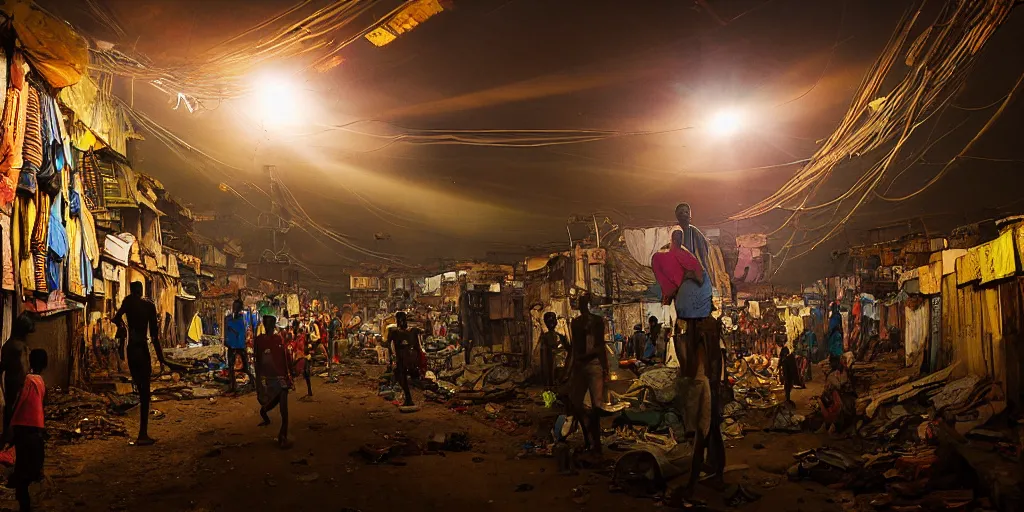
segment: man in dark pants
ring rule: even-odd
[[[274,316],[268,315],[263,318],[265,333],[254,339],[254,350],[258,375],[262,389],[260,414],[262,421],[258,426],[263,427],[272,423],[267,413],[279,405],[282,423],[279,431],[278,440],[279,447],[283,449],[289,448],[291,444],[288,438],[288,425],[289,421],[288,406],[288,392],[295,387],[291,378],[289,358],[284,342],[283,337],[275,332],[277,320]]]
[[[639,358],[649,360],[655,358],[665,359],[666,354],[659,354],[658,349],[658,343],[660,338],[662,338],[662,327],[657,317],[651,315],[648,320],[649,328],[647,334],[647,343],[644,348],[643,356]]]
[[[150,335],[150,342],[153,346],[162,370],[166,364],[158,336],[157,313],[155,305],[143,296],[143,283],[136,281],[130,284],[130,295],[125,298],[113,321],[118,327],[125,328],[128,334],[127,351],[127,360],[130,373],[140,398],[140,428],[136,446],[153,445],[156,441],[148,436],[148,424],[151,395],[150,384],[152,369],[149,349],[147,345],[147,328]]]
[[[409,377],[419,378],[420,346],[420,330],[416,328],[409,329],[407,314],[399,311],[396,315],[397,328],[392,328],[389,332],[387,341],[393,363],[394,375],[403,391],[405,399],[403,404],[404,408],[414,406],[409,385]]]
[[[227,356],[229,383],[229,393],[237,393],[237,387],[235,372],[235,365],[236,357],[241,357],[244,373],[249,376],[250,382],[253,382],[253,375],[250,370],[250,365],[246,345],[246,335],[247,331],[245,319],[241,313],[243,305],[241,300],[236,299],[232,306],[232,313],[225,317],[223,341],[226,348]]]
[[[556,379],[555,374],[556,371],[554,357],[554,351],[567,343],[564,335],[555,331],[557,324],[557,315],[553,312],[546,312],[543,317],[544,324],[548,330],[540,335],[538,342],[540,349],[541,377],[542,383],[548,391],[554,388]]]
[[[641,324],[634,325],[634,332],[624,345],[620,357],[624,359],[634,358],[637,359],[642,359],[644,355],[644,350],[647,340],[647,336]]]
[[[580,419],[586,441],[586,445],[596,456],[601,454],[600,406],[604,403],[604,383],[609,373],[609,366],[604,337],[604,320],[590,311],[591,296],[585,292],[578,299],[579,316],[571,321],[570,328],[571,335],[570,360],[570,391],[569,400],[574,416]],[[584,399],[589,392],[591,399],[591,410],[585,411]]]
[[[34,331],[34,323],[31,317],[26,313],[22,313],[13,321],[11,339],[6,342],[0,350],[0,374],[2,374],[4,404],[3,423],[3,432],[7,434],[13,412],[28,372],[28,358],[29,352],[26,342],[27,336]]]
[[[706,421],[708,428],[706,433],[699,430],[696,434],[690,476],[685,495],[691,498],[702,471],[706,470],[711,477],[707,482],[709,486],[720,490],[724,489],[725,447],[720,426],[723,420],[721,392],[724,373],[724,353],[721,349],[721,329],[719,320],[709,317],[695,322],[695,330],[685,346],[686,358],[682,359],[684,376],[697,380],[701,377],[705,378],[709,388],[709,406],[699,413],[695,425]],[[705,455],[709,464],[710,469],[705,469]],[[708,420],[698,417],[704,414],[710,415]],[[703,369],[703,376],[697,375]]]

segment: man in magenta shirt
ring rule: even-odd
[[[275,333],[276,323],[276,317],[268,315],[263,318],[265,333],[256,338],[254,343],[257,377],[262,388],[260,415],[263,421],[258,426],[267,426],[271,422],[267,413],[271,410],[280,405],[281,418],[282,422],[278,438],[279,445],[283,448],[289,447],[288,435],[288,391],[293,387],[288,354],[282,336]]]

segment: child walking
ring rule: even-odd
[[[12,418],[11,427],[4,435],[4,445],[14,444],[15,448],[15,466],[7,484],[8,488],[14,488],[21,512],[32,511],[29,489],[30,484],[42,480],[45,455],[44,450],[44,426],[43,399],[45,395],[45,384],[40,374],[47,367],[48,359],[46,351],[41,349],[33,349],[29,355],[30,372],[26,377],[24,386],[18,398]]]

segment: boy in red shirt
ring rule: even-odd
[[[299,400],[310,399],[313,395],[311,387],[311,349],[308,345],[307,336],[304,328],[297,319],[292,326],[294,336],[288,348],[293,362],[293,378],[302,375],[307,385],[307,395]]]
[[[27,375],[13,412],[9,429],[4,432],[4,446],[15,445],[15,468],[8,480],[7,487],[15,489],[16,498],[22,512],[31,511],[29,484],[42,480],[45,456],[44,445],[44,426],[43,399],[45,395],[45,384],[40,374],[47,367],[48,359],[46,351],[41,349],[35,349],[30,352],[29,363],[31,373]]]
[[[287,432],[288,426],[288,392],[293,386],[290,369],[289,357],[282,336],[275,333],[276,320],[274,316],[268,315],[263,318],[265,333],[255,339],[254,344],[257,373],[257,379],[263,390],[261,402],[260,415],[263,420],[258,426],[267,426],[271,422],[267,413],[279,405],[282,423],[278,438],[279,445],[283,448],[289,447]]]

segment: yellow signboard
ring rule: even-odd
[[[370,32],[364,37],[379,48],[395,40],[400,35],[413,29],[431,17],[443,11],[439,0],[418,0],[409,3],[406,7],[394,15],[379,27]]]

